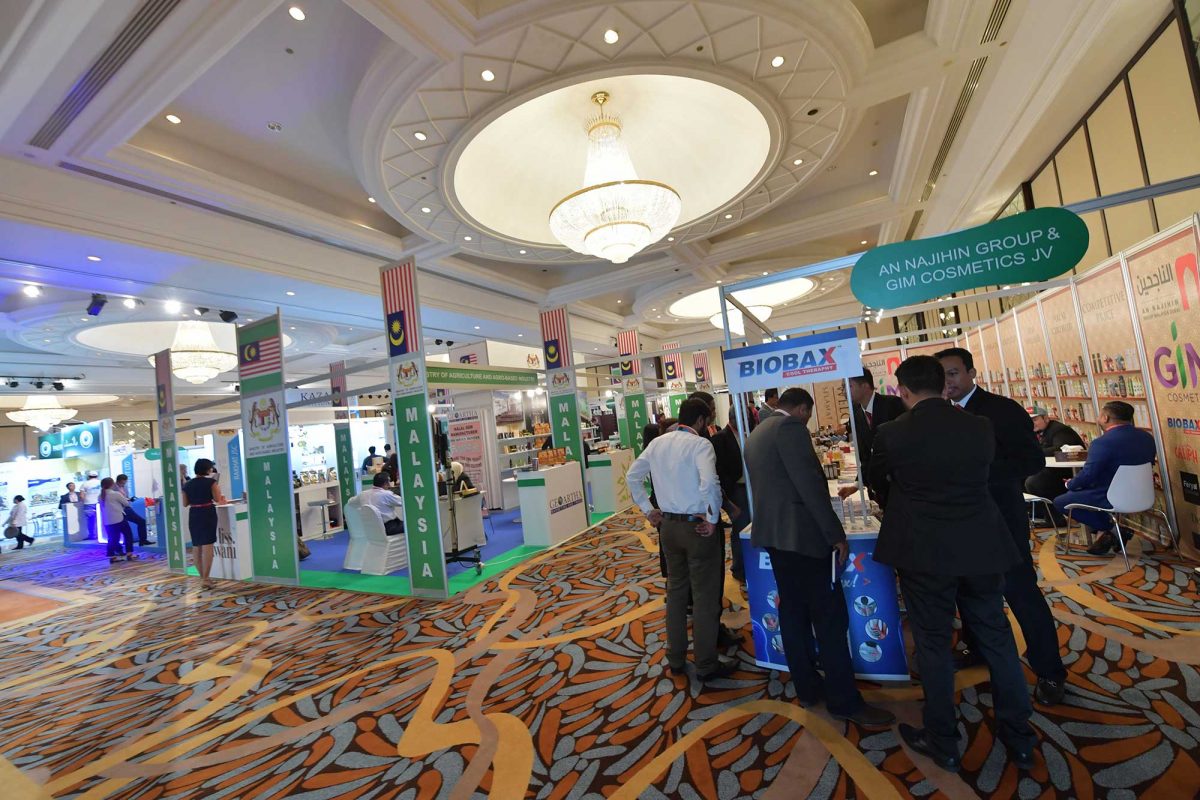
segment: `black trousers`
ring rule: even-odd
[[[957,757],[959,749],[955,702],[954,668],[950,648],[955,607],[974,632],[976,645],[989,667],[999,739],[1010,748],[1028,751],[1036,744],[1036,738],[1029,724],[1032,708],[1011,629],[1003,610],[1003,575],[955,577],[899,570],[899,578],[915,640],[917,661],[925,696],[924,725],[932,744],[944,754]]]
[[[1038,677],[1059,682],[1065,680],[1067,672],[1062,661],[1055,623],[1048,604],[1038,584],[1030,549],[1030,537],[1027,513],[1019,489],[1014,496],[1008,493],[1001,504],[1001,497],[996,497],[1001,512],[1022,556],[1022,561],[1003,574],[1003,596],[1019,625],[1026,643],[1026,651],[1031,667]],[[963,618],[963,640],[974,651],[978,651],[982,645],[977,641],[968,619]]]
[[[705,537],[695,533],[696,523],[663,519],[661,524],[660,548],[665,558],[668,573],[666,606],[668,661],[671,666],[680,667],[685,663],[688,643],[687,626],[687,608],[690,594],[693,602],[692,625],[695,664],[698,673],[702,676],[715,670],[718,664],[717,640],[720,621],[722,587],[724,572],[724,539],[715,532]]]
[[[15,550],[19,550],[24,548],[25,543],[34,544],[34,538],[23,533],[23,527],[19,526],[13,526],[16,531],[16,536],[14,537],[17,543]]]
[[[144,546],[149,544],[147,533],[147,523],[145,518],[131,508],[126,508],[124,514],[124,518],[132,527],[136,529],[138,544]]]
[[[740,514],[735,518],[731,518],[731,523],[729,529],[729,538],[731,550],[731,573],[738,581],[745,580],[745,572],[740,534],[750,523],[750,512],[746,487],[742,484],[737,484],[733,491],[728,495],[728,500],[738,507]]]
[[[1025,480],[1025,491],[1034,495],[1045,498],[1052,503],[1055,498],[1065,492],[1064,478],[1069,478],[1073,476],[1070,470],[1056,469],[1045,469]],[[1060,525],[1065,523],[1065,518],[1055,510],[1054,513]],[[1037,510],[1039,514],[1043,511],[1043,507],[1039,503]]]
[[[779,623],[786,657],[798,698],[806,701],[818,699],[824,689],[828,711],[837,714],[853,714],[861,708],[864,702],[856,684],[847,640],[849,620],[841,583],[830,583],[831,558],[812,558],[794,552],[768,548],[779,597]],[[823,682],[816,668],[813,655],[814,637],[825,674]]]

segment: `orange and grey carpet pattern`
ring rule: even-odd
[[[1129,573],[1117,559],[1056,555],[1050,543],[1037,543],[1035,554],[1054,608],[1071,680],[1065,705],[1034,708],[1040,743],[1035,771],[1022,776],[1007,761],[995,738],[986,671],[977,667],[959,674],[964,770],[949,776],[904,746],[895,731],[869,732],[797,706],[786,675],[761,671],[743,648],[739,673],[708,688],[666,671],[663,590],[653,538],[636,515],[621,514],[573,541],[447,602],[228,583],[203,594],[156,559],[111,567],[94,555],[45,547],[0,556],[0,791],[4,798],[522,798],[821,798],[970,797],[1184,798],[1200,793],[1200,609],[1191,567],[1161,555],[1144,555]],[[920,722],[920,688],[864,686],[865,693],[909,722]]]

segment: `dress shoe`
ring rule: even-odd
[[[977,653],[969,649],[954,650],[953,659],[955,672],[975,666],[982,665],[984,662],[981,656]]]
[[[682,675],[686,674],[686,663],[677,666],[675,665],[668,664],[668,668],[672,675]]]
[[[1055,681],[1043,678],[1038,678],[1035,690],[1035,697],[1039,703],[1050,706],[1059,704],[1063,702],[1066,691],[1066,681]]]
[[[1014,749],[1010,748],[1008,751],[1010,760],[1020,771],[1031,771],[1035,766],[1035,761],[1033,751],[1028,749]]]
[[[885,709],[865,704],[861,708],[850,714],[831,713],[836,718],[857,724],[864,727],[873,728],[883,728],[888,727],[896,722],[896,718],[893,713]]]
[[[1087,550],[1090,555],[1097,556],[1103,556],[1108,554],[1114,550],[1117,546],[1115,537],[1110,533],[1102,533]]]
[[[738,662],[731,659],[719,659],[718,664],[712,671],[698,676],[699,680],[703,682],[707,682],[731,676],[738,670]]]
[[[950,772],[958,772],[961,767],[960,758],[956,755],[948,755],[936,750],[930,741],[926,731],[904,723],[900,723],[899,730],[901,737],[908,746],[915,751],[929,758],[939,767]]]
[[[718,631],[717,646],[723,649],[742,644],[742,638],[740,634],[734,630],[724,625],[720,625]]]

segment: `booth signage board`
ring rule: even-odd
[[[155,354],[156,390],[159,422],[164,524],[169,568],[172,572],[185,573],[187,568],[183,536],[178,463],[175,428],[175,417],[170,350],[166,349]]]
[[[848,533],[849,556],[839,576],[849,616],[849,648],[856,679],[902,681],[910,678],[902,631],[895,574],[891,568],[874,561],[872,557],[878,532],[856,534]],[[780,623],[779,596],[768,552],[752,546],[749,531],[741,534],[756,665],[770,669],[788,671]]]
[[[1176,524],[1184,552],[1194,559],[1200,555],[1200,373],[1200,248],[1194,223],[1159,237],[1141,249],[1128,251],[1125,256],[1144,348],[1162,444],[1162,467],[1170,484]]]
[[[574,368],[547,372],[547,381],[549,388],[549,413],[553,443],[556,448],[565,448],[567,459],[582,464],[583,447],[580,426],[580,415]]]
[[[237,328],[242,424],[250,532],[252,572],[255,581],[296,585],[299,579],[299,566],[284,384],[280,314],[276,315]]]
[[[415,262],[410,260],[382,268],[380,274],[389,358],[389,374],[392,396],[401,491],[404,502],[405,534],[413,595],[443,598],[448,597],[448,583],[442,547],[436,471],[430,415],[427,404],[428,388],[421,331]]]
[[[487,366],[454,365],[437,362],[430,362],[425,365],[427,383],[431,386],[444,386],[462,389],[468,388],[500,390],[505,389],[528,389],[537,388],[539,384],[539,373],[535,370]]]
[[[335,455],[341,503],[343,507],[357,493],[355,469],[355,460],[353,455],[351,430],[348,418],[343,414],[335,412],[334,432],[335,442]],[[331,404],[334,409],[346,409],[348,392],[344,361],[330,363],[331,383]]]
[[[870,308],[898,308],[978,287],[1048,280],[1072,269],[1087,252],[1089,237],[1088,227],[1076,214],[1061,208],[1047,206],[1000,219],[984,225],[932,238],[889,244],[869,250],[859,258],[851,273],[851,289],[857,299]]]
[[[105,421],[70,426],[59,431],[44,434],[38,437],[38,454],[40,458],[74,458],[106,454],[109,446],[105,432]]]
[[[645,396],[641,378],[634,374],[623,379],[622,386],[626,428],[628,432],[629,440],[627,444],[634,452],[635,457],[642,452],[642,432],[648,420]]]
[[[726,378],[731,393],[751,392],[773,387],[781,389],[791,385],[809,382],[817,383],[853,377],[863,374],[856,330],[847,329],[735,349],[723,353]]]
[[[228,477],[230,484],[230,499],[235,500],[242,497],[245,492],[245,475],[240,432],[231,437],[227,443],[228,467]]]
[[[462,465],[465,473],[477,488],[485,486],[484,457],[484,425],[479,411],[473,410],[454,411],[450,418],[448,433],[453,459]]]

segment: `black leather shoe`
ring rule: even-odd
[[[1020,771],[1031,771],[1035,766],[1035,760],[1032,750],[1012,749],[1008,751],[1010,760]]]
[[[686,664],[677,666],[673,665],[668,665],[669,671],[674,675],[682,675],[686,674]]]
[[[900,735],[906,744],[915,751],[929,758],[939,767],[950,772],[958,772],[962,766],[959,757],[947,755],[935,749],[928,739],[925,729],[919,729],[905,723],[900,723],[899,728]]]
[[[981,665],[985,662],[976,652],[969,649],[963,649],[954,651],[953,658],[955,671],[959,671],[971,667]]]
[[[716,668],[710,672],[702,675],[698,675],[699,680],[703,682],[707,682],[731,676],[738,670],[738,662],[730,659],[720,659]]]
[[[835,718],[854,723],[863,727],[874,728],[887,728],[896,722],[896,718],[893,713],[885,709],[867,704],[864,704],[859,710],[851,714],[845,714],[831,713]]]
[[[1047,705],[1056,705],[1062,703],[1064,699],[1066,691],[1066,685],[1065,681],[1054,681],[1043,678],[1038,678],[1035,690],[1035,697],[1040,704]]]
[[[739,646],[743,643],[741,635],[732,629],[724,625],[720,625],[719,628],[717,642],[718,647],[723,649],[735,646]]]
[[[1097,556],[1103,556],[1108,554],[1116,548],[1116,538],[1110,533],[1104,533],[1098,537],[1092,545],[1086,549],[1090,555]]]

